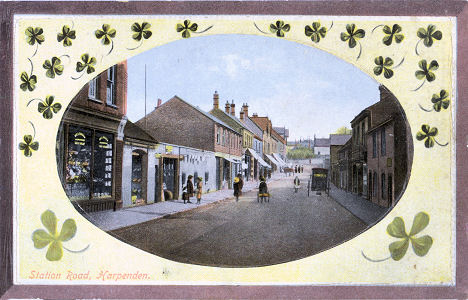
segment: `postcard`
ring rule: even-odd
[[[80,286],[84,285],[123,286],[370,286],[453,287],[456,282],[456,151],[455,146],[457,99],[457,18],[450,16],[368,16],[321,14],[129,14],[116,15],[56,14],[15,14],[13,18],[13,250],[13,283],[19,286]]]

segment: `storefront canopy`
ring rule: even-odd
[[[256,159],[257,159],[260,164],[264,167],[271,168],[271,166],[260,157],[254,150],[249,148],[250,149],[248,149],[252,156]]]
[[[274,158],[273,157],[273,156],[266,154],[265,155],[271,163],[277,165],[275,166],[279,167],[282,165]]]
[[[273,153],[273,156],[282,166],[286,166],[287,165],[282,159],[278,153]]]

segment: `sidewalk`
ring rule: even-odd
[[[330,184],[330,197],[331,197],[354,215],[361,220],[367,224],[371,225],[377,222],[386,212],[389,208],[379,206],[357,195],[343,190],[338,188],[332,184]]]
[[[160,218],[176,213],[186,211],[211,204],[217,202],[229,199],[234,198],[232,189],[225,189],[201,195],[201,205],[196,205],[196,197],[189,198],[192,203],[183,204],[183,200],[174,200],[166,201],[140,206],[125,208],[115,211],[110,210],[88,213],[84,216],[91,222],[103,230],[107,231],[129,226]],[[247,192],[257,188],[259,183],[256,181],[249,181],[244,183],[243,192]],[[281,178],[285,177],[284,173],[275,173],[267,182],[275,181]]]

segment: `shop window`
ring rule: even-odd
[[[208,182],[209,178],[209,172],[205,172],[205,182]]]
[[[89,129],[76,126],[68,126],[66,161],[65,166],[65,189],[68,196],[71,200],[81,200],[107,198],[112,196],[113,164],[113,134],[105,133]]]
[[[132,204],[138,204],[136,203],[143,198],[142,188],[143,174],[142,166],[143,168],[142,159],[142,155],[136,151],[132,152],[132,173],[131,192],[131,196]]]

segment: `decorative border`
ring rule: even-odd
[[[468,31],[467,26],[463,27],[463,25],[467,25],[467,21],[468,13],[466,8],[462,4],[457,2],[453,2],[453,4],[449,5],[450,10],[446,13],[453,15],[458,15],[461,22],[458,26],[459,30],[458,34],[459,38],[458,49],[458,66],[462,66],[464,61],[466,63],[460,53],[462,52],[461,49],[466,49],[466,39],[464,40],[462,39],[464,31]],[[457,124],[463,124],[463,113],[465,113],[465,120],[466,118],[466,113],[468,112],[468,108],[465,108],[466,111],[463,111],[463,106],[468,107],[463,102],[464,97],[463,90],[467,90],[466,88],[467,84],[466,79],[467,79],[466,75],[462,74],[461,67],[458,70],[459,74],[457,74],[459,79],[459,102],[458,109],[459,107],[458,114],[458,120]],[[427,125],[421,125],[421,130],[416,137],[419,140],[424,141],[426,147],[428,148],[434,146],[434,142],[438,143],[434,138],[437,133],[437,129],[432,129]],[[457,272],[457,284],[459,281],[461,285],[458,290],[457,287],[453,288],[439,288],[438,291],[442,293],[438,295],[453,297],[457,297],[464,294],[458,294],[463,292],[463,282],[460,278],[460,272]],[[184,10],[188,8],[189,11],[193,13],[190,7],[195,7],[202,11],[206,10],[208,6],[203,6],[203,3],[195,3],[192,2],[188,3],[184,3],[180,4],[174,3],[171,4],[176,11],[180,12],[180,9]],[[457,160],[457,166],[459,167],[461,166],[464,170],[463,166],[467,167],[466,166],[466,160],[460,160],[461,157],[466,159],[467,153],[462,151],[465,150],[466,152],[466,147],[460,142],[457,147]],[[458,258],[457,265],[459,266],[463,265],[463,259],[460,253],[464,247],[461,246],[466,245],[466,235],[460,234],[457,237],[458,244],[457,253]],[[466,212],[466,207],[462,205],[463,195],[460,195],[460,191],[466,189],[466,186],[464,189],[462,188],[458,189],[457,195],[459,207],[461,205],[461,209],[459,208],[457,215],[457,220],[466,220],[465,216]],[[361,3],[363,5],[367,7],[371,11],[383,12],[383,14],[392,14],[392,12],[396,14],[401,14],[401,12],[394,12],[386,6],[380,6],[380,4],[368,5]],[[342,7],[338,8],[338,5],[333,4],[329,4],[326,9],[330,10],[327,14],[340,14],[340,12],[349,15],[350,13],[350,7],[346,7],[349,9],[345,12],[344,12]],[[309,11],[314,8],[319,10],[317,4],[309,3],[303,4],[305,3],[288,3],[288,7],[296,7],[296,9],[300,7],[304,8],[304,4],[307,9],[304,11]],[[46,108],[42,111],[43,117],[47,119],[46,116],[50,116],[51,110],[53,113],[53,107],[52,102],[44,101],[39,102]],[[26,153],[27,153],[26,149],[35,150],[36,146],[33,142],[34,138],[30,139],[25,136],[24,141],[25,146],[21,146],[25,149],[21,149],[27,157]],[[3,6],[7,6],[7,11],[11,14],[8,16],[12,17],[12,10],[14,12],[23,11],[21,6],[17,6],[19,5],[15,3],[13,5],[9,4]],[[8,230],[8,225],[2,227],[1,233],[2,237],[7,237],[6,241],[11,240],[11,230],[12,229]],[[425,72],[424,76],[429,82],[429,77],[432,78],[429,74],[429,71],[432,71],[428,68],[424,69],[424,63],[420,62],[420,66],[424,74]],[[459,129],[463,128],[458,125],[457,132],[457,137],[459,141],[464,141],[463,135],[467,132]],[[362,13],[362,8],[354,2],[351,6],[352,11],[356,13]],[[440,107],[444,107],[443,101],[435,101],[431,100],[434,105],[433,109],[437,112],[437,107],[439,107],[440,112]],[[402,288],[401,292],[402,291],[407,291],[414,289],[414,291],[421,291],[435,289],[433,288]],[[346,38],[349,43],[353,44],[355,43],[351,43],[351,37],[353,33],[355,34],[358,32],[351,30],[351,32],[347,31],[348,37],[342,35],[342,40]],[[406,3],[407,4],[406,8],[411,12],[409,14],[420,14],[422,11],[417,11],[418,13],[414,10],[412,4]],[[5,40],[10,41],[10,43],[6,43],[2,46],[10,50],[8,53],[11,53],[11,41],[6,36],[2,36],[2,39]],[[438,6],[431,3],[425,2],[427,6],[424,8],[428,8],[427,14],[433,14],[429,10],[435,9],[433,8]],[[255,3],[245,3],[246,10],[245,10],[240,13],[248,13],[250,8],[255,7]],[[8,184],[3,186],[8,186],[12,187],[13,181],[10,172],[10,176],[3,176],[1,177],[8,180]],[[327,290],[327,288],[318,288],[306,287],[304,291],[308,290],[311,291],[318,291],[322,290],[323,291]],[[2,120],[5,122],[6,128],[10,128],[11,124],[11,116]],[[10,276],[6,276],[5,286],[8,286],[8,284],[11,284],[11,273],[9,272],[4,272],[4,274],[8,273]],[[283,9],[286,7],[286,3],[276,2],[276,9]],[[12,161],[7,160],[12,158],[8,156],[6,156],[1,159],[6,163],[7,166],[11,166]],[[60,4],[54,4],[48,3],[50,4],[43,5],[42,7],[46,8],[51,6],[60,9]],[[67,5],[67,7],[72,7],[84,9],[82,8],[84,7],[79,4],[81,3],[72,3],[72,5]],[[6,73],[10,74],[9,80],[12,80],[11,75],[12,71],[8,67],[8,65],[2,67],[7,71]],[[336,295],[345,295],[347,291],[342,289],[345,287],[337,289],[335,287],[334,289],[343,291],[340,293],[333,293]],[[127,290],[128,294],[134,296],[136,287],[131,287],[132,291]],[[381,295],[385,294],[384,290],[386,288],[377,288],[377,292]],[[2,83],[2,89],[5,90],[8,88],[8,81]],[[2,260],[2,270],[7,266],[8,260]],[[5,192],[7,196],[10,195],[9,197],[6,197],[6,199],[12,199],[11,190],[10,188],[10,192],[6,191]],[[140,14],[151,13],[156,13],[149,10],[136,13]],[[6,210],[1,210],[8,215],[9,210],[11,213],[11,206],[9,209],[7,205]],[[368,292],[372,292],[372,288],[364,288],[360,289]],[[229,8],[228,9],[232,8],[232,4],[226,3],[222,4]],[[138,3],[139,9],[140,9],[145,7],[144,3]],[[160,7],[167,8],[167,4],[159,3]],[[277,29],[280,27],[285,31],[283,26],[277,26],[282,24],[280,23],[275,25]],[[7,106],[5,111],[11,111],[12,106]],[[269,288],[272,296],[273,290],[277,289],[277,287]],[[4,255],[8,258],[8,248],[7,251],[2,253]],[[442,90],[436,98],[442,98]],[[209,287],[204,288],[213,292],[216,291]],[[294,291],[298,292],[301,288],[297,289],[289,289],[290,291]],[[395,293],[394,289],[392,288],[393,295],[397,297],[398,293]],[[383,60],[382,70],[384,70],[385,64],[385,60]],[[80,297],[83,297],[83,291],[85,290],[81,289]],[[318,35],[322,37],[320,33],[320,28],[318,28]],[[61,286],[66,290],[71,289],[68,287]],[[232,294],[227,295],[229,294],[225,293],[224,297],[228,296],[232,296]],[[9,23],[11,29],[12,23],[10,18]],[[261,3],[257,3],[258,7],[262,7]],[[335,10],[331,9],[334,6],[339,9]],[[79,13],[75,8],[73,13]],[[76,286],[70,288],[72,289],[80,288]],[[276,11],[276,13],[284,14],[284,12],[280,12]],[[458,173],[458,180],[462,176]],[[436,106],[437,103],[441,103],[441,106]],[[330,289],[328,289],[327,293],[333,291]],[[446,11],[446,7],[444,5],[444,10],[439,11]],[[458,226],[465,223],[459,222]],[[2,220],[8,220],[8,218],[2,218]],[[213,293],[214,297],[216,297],[217,293]],[[313,295],[315,296],[319,295],[320,298],[320,293]],[[380,65],[380,58],[378,61],[379,63],[377,67]],[[31,73],[29,79],[34,75]],[[9,294],[8,297],[12,297],[12,294]],[[124,9],[126,5],[120,7]],[[219,11],[213,12],[211,13],[219,13]],[[422,80],[426,80],[424,78],[420,76]],[[44,62],[44,65],[49,65],[45,62]],[[187,290],[191,290],[191,288],[186,288]],[[412,293],[413,297],[415,295],[413,291]],[[330,294],[327,294],[327,297],[330,297]],[[346,4],[344,3],[335,3],[338,4]],[[423,291],[421,295],[425,295]],[[282,295],[280,293],[274,295]],[[193,294],[192,298],[197,294]],[[312,13],[317,14],[317,11]],[[51,65],[55,65],[52,63],[48,64]],[[177,286],[172,288],[177,289]],[[387,66],[389,64],[387,59]],[[60,70],[59,68],[54,71]],[[96,7],[100,5],[100,2]],[[237,10],[235,13],[239,13]],[[460,43],[460,39],[463,41]],[[350,48],[354,48],[351,45]],[[6,54],[6,51],[2,52]],[[10,131],[7,131],[7,135]],[[7,150],[6,153],[10,153]],[[10,171],[10,168],[6,169]],[[466,198],[466,192],[464,196]],[[2,289],[3,287],[3,281],[2,283]],[[219,290],[219,287],[215,288]],[[405,295],[403,292],[401,295]],[[94,297],[97,294],[93,294]],[[152,294],[153,298],[155,294]],[[245,298],[246,294],[243,294]],[[21,297],[20,295],[15,297]],[[101,3],[105,5],[106,5],[105,3]],[[465,9],[462,11],[463,7]],[[117,13],[113,11],[112,13]],[[10,237],[8,240],[8,235]],[[27,288],[32,288],[31,286]],[[156,286],[152,288],[157,288]],[[432,298],[434,295],[432,293]],[[141,297],[145,295],[140,295]],[[22,290],[26,291],[27,289]],[[388,297],[388,294],[385,296]],[[112,51],[112,47],[111,49],[110,51]],[[431,65],[435,65],[431,63]],[[10,87],[10,91],[12,90]],[[9,225],[11,226],[11,222]],[[460,226],[458,229],[460,230]],[[105,290],[101,290],[101,292]],[[202,13],[204,12],[197,12]],[[460,271],[462,270],[457,269]],[[194,10],[197,11],[197,9]],[[385,70],[384,73],[385,76]],[[38,149],[38,143],[37,146]],[[11,259],[10,262],[11,265]],[[83,13],[85,12],[80,12]],[[157,12],[160,13],[162,12]],[[166,12],[169,13],[171,12]],[[416,48],[417,50],[417,45]],[[53,62],[53,57],[52,60]],[[7,104],[2,104],[5,105]],[[39,111],[39,106],[38,109]],[[163,289],[166,290],[168,289]],[[229,290],[224,290],[227,291]],[[16,294],[19,295],[21,294]],[[366,294],[369,295],[371,294]],[[408,295],[410,294],[405,294]],[[223,295],[218,295],[221,296]],[[167,297],[169,296],[164,296]],[[11,267],[10,270],[11,271]]]

